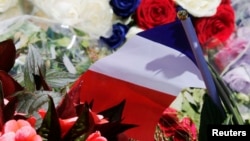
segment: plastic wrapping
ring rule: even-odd
[[[209,50],[205,51],[208,56],[209,63],[213,65],[216,69],[225,83],[233,92],[232,98],[236,101],[240,112],[243,118],[248,121],[250,117],[249,113],[250,109],[249,107],[250,105],[250,60],[249,62],[250,54],[250,41],[249,43],[250,27],[249,20],[250,14],[248,5],[250,4],[248,0],[236,0],[232,1],[232,5],[235,11],[235,26],[236,24],[235,32],[231,36],[226,42],[222,42],[213,40],[207,42],[207,46],[216,46],[213,50]]]
[[[80,30],[75,27],[64,25],[45,19],[33,16],[24,15],[24,16],[17,17],[7,20],[0,23],[1,28],[0,29],[0,41],[3,41],[7,39],[12,39],[14,40],[18,55],[15,64],[10,73],[20,82],[24,81],[23,74],[24,70],[31,61],[45,64],[47,74],[49,74],[53,71],[58,73],[63,72],[69,75],[74,75],[76,76],[82,73],[94,62],[104,56],[110,54],[110,52],[106,46],[96,39],[91,39],[85,32]],[[28,61],[27,56],[28,52],[31,47],[35,49],[39,53]],[[42,60],[41,62],[38,60]]]

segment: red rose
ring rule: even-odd
[[[193,140],[190,135],[188,131],[188,129],[187,131],[184,127],[180,126],[177,126],[179,127],[176,127],[174,134],[172,137],[173,140],[176,141],[195,141],[197,140]]]
[[[156,26],[172,22],[175,20],[176,16],[176,8],[174,2],[171,0],[142,0],[139,6],[136,11],[135,16],[135,20],[138,26],[143,29],[149,29]]]
[[[170,108],[165,109],[162,116],[159,121],[159,127],[162,128],[160,129],[164,131],[165,135],[169,136],[173,136],[175,134],[176,128],[177,127],[179,123],[178,123],[179,121],[177,120],[179,120],[177,115],[177,111],[175,109],[168,107]]]
[[[180,121],[182,127],[187,131],[190,137],[189,137],[191,141],[196,141],[197,139],[197,133],[198,135],[197,130],[195,123],[188,117],[184,117],[181,122]]]
[[[160,139],[158,138],[163,136],[162,133],[166,137],[171,140],[178,141],[182,141],[186,140],[193,141],[197,141],[197,129],[195,123],[188,117],[183,117],[180,122],[178,115],[179,112],[176,110],[170,107],[169,107],[165,109],[162,116],[161,117],[157,126],[160,130],[158,131],[157,129],[155,136],[157,141],[158,140]]]
[[[217,12],[214,16],[210,17],[200,18],[194,19],[194,27],[195,27],[198,38],[202,46],[207,41],[212,38],[216,38],[222,42],[226,41],[234,31],[235,25],[235,16],[234,11],[230,4],[229,5],[226,1],[225,3],[223,3],[218,7]]]
[[[170,127],[166,128],[167,127],[162,128],[162,126],[159,127],[165,132],[163,133],[169,138],[173,139],[175,141],[186,141],[184,140],[193,141],[197,141],[197,131],[196,127],[194,123],[190,118],[186,117],[185,117],[177,124],[175,124]]]

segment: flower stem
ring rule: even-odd
[[[209,68],[212,73],[213,78],[215,83],[217,87],[218,94],[223,102],[224,105],[228,113],[232,115],[233,116],[233,120],[235,123],[236,124],[242,125],[244,124],[244,120],[242,118],[240,113],[238,109],[235,101],[233,97],[232,98],[233,93],[225,84],[221,78],[215,70],[210,64],[208,64]]]

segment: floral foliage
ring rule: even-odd
[[[75,100],[69,97],[67,93],[53,93],[45,81],[38,87],[34,90],[25,89],[27,85],[24,88],[17,82],[5,71],[1,69],[1,73],[0,82],[0,113],[0,141],[15,140],[29,140],[31,141],[48,140],[66,141],[74,139],[85,140],[87,139],[91,141],[96,138],[104,140],[119,140],[119,134],[127,130],[136,126],[137,125],[122,123],[122,112],[126,102],[125,100],[118,104],[97,114],[92,111],[91,110],[93,103],[74,103]],[[7,44],[6,41],[0,43],[5,47],[0,49],[13,48],[14,45],[12,40],[7,40]],[[36,82],[44,79],[43,76],[41,72],[36,76],[40,79],[34,79],[35,83],[34,85],[41,82]],[[3,91],[11,86],[14,87],[9,91]],[[95,137],[101,135],[104,137]],[[1,57],[5,58],[5,54]],[[90,134],[92,136],[87,138]],[[38,69],[41,66],[37,66]],[[44,107],[47,110],[43,110]]]
[[[158,125],[157,123],[155,134],[154,133],[155,140],[160,141],[174,140],[179,141],[187,140],[190,141],[198,141],[199,131],[200,120],[200,116],[202,109],[204,101],[203,101],[205,94],[206,96],[206,92],[204,89],[194,88],[188,88],[183,90],[173,103],[163,111],[162,115],[159,120]]]
[[[197,139],[197,128],[196,126],[190,118],[186,117],[182,118],[179,122],[177,115],[178,112],[174,109],[170,108],[167,108],[163,113],[163,115],[160,120],[158,125],[157,126],[157,130],[162,130],[166,137],[164,138],[168,138],[167,137],[173,140],[180,141],[187,140],[192,141],[196,141]]]

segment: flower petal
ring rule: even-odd
[[[0,141],[15,141],[15,133],[13,132],[9,132],[4,134],[0,137]]]
[[[19,128],[19,127],[16,120],[10,120],[6,122],[4,126],[4,133],[13,132],[15,133]]]
[[[37,135],[35,129],[30,126],[24,126],[20,128],[16,133],[15,140],[18,141],[33,141],[34,138],[38,138],[36,137]]]

